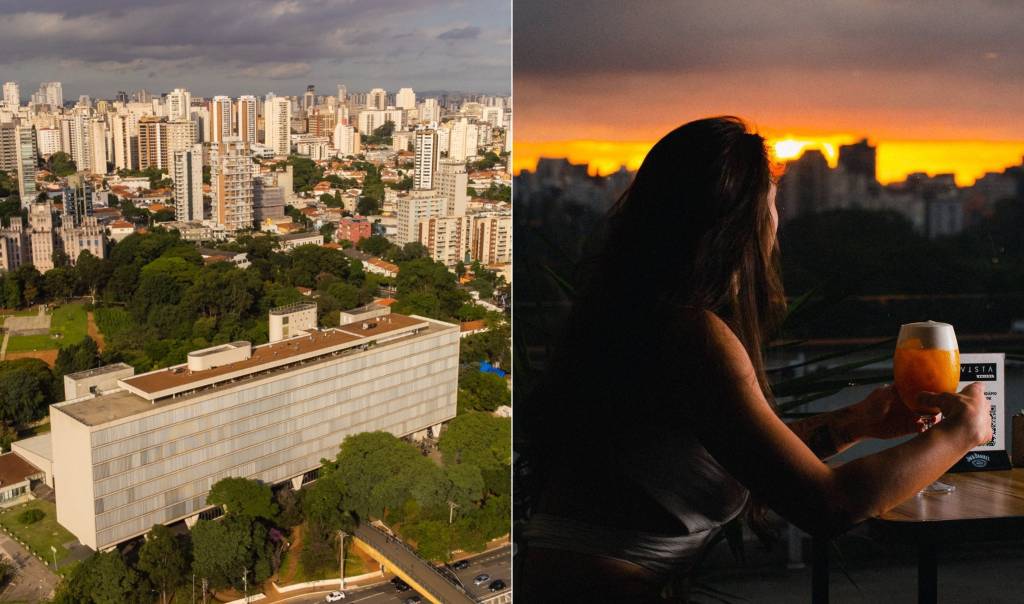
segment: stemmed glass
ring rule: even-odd
[[[959,351],[953,327],[946,323],[928,321],[901,325],[894,357],[894,374],[895,386],[901,399],[908,408],[919,414],[931,416],[933,409],[921,406],[917,400],[917,395],[922,392],[954,393],[959,383],[960,371]],[[931,492],[946,493],[954,491],[955,486],[937,481],[922,489],[921,493]]]

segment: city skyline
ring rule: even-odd
[[[879,146],[879,177],[888,183],[914,171],[955,172],[959,183],[968,184],[984,173],[1020,163],[1024,147],[1024,128],[1016,121],[1021,75],[1017,68],[1024,46],[1008,24],[1019,22],[1022,7],[996,4],[965,18],[971,7],[960,3],[940,3],[926,11],[909,4],[882,8],[866,2],[814,3],[783,2],[764,5],[730,2],[702,2],[670,6],[639,6],[628,14],[610,2],[565,2],[553,5],[527,0],[516,5],[535,18],[518,22],[515,32],[515,91],[519,95],[516,170],[531,167],[539,156],[564,156],[602,166],[603,173],[620,163],[635,168],[648,148],[670,129],[689,120],[710,115],[735,114],[747,120],[770,139],[788,138],[846,142],[867,137]]]
[[[229,0],[215,3],[104,2],[14,2],[0,28],[3,78],[20,82],[23,96],[41,81],[62,81],[67,98],[112,96],[118,90],[187,88],[202,96],[250,94],[255,90],[302,90],[311,82],[331,91],[341,82],[352,90],[409,86],[422,89],[508,94],[511,65],[508,51],[510,22],[509,6],[500,2],[484,2],[456,7],[443,3],[396,0],[385,5],[360,1],[347,3],[252,0]],[[223,26],[199,28],[196,24],[218,22]]]

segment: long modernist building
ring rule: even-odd
[[[291,479],[296,486],[326,458],[333,457],[346,435],[383,430],[402,437],[434,429],[456,415],[459,326],[426,318],[396,314],[375,305],[342,314],[339,328],[317,330],[315,305],[301,304],[270,312],[270,344],[253,347],[248,341],[233,342],[189,353],[188,363],[135,376],[127,366],[89,371],[67,383],[68,400],[51,407],[53,469],[58,521],[92,549],[105,549],[146,532],[155,524],[184,520],[190,525],[208,508],[206,497],[212,485],[224,477],[241,476],[273,484]]]

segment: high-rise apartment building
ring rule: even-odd
[[[147,532],[154,525],[184,520],[189,525],[211,506],[206,499],[212,484],[227,476],[249,477],[272,485],[290,480],[296,488],[315,475],[323,458],[331,457],[346,435],[382,430],[401,437],[429,430],[435,433],[456,414],[459,326],[421,317],[400,315],[373,306],[342,313],[339,328],[315,329],[315,308],[302,304],[270,310],[272,342],[257,347],[242,340],[190,353],[185,364],[138,375],[125,375],[118,367],[106,369],[116,376],[79,391],[72,376],[70,392],[79,396],[51,407],[52,440],[62,445],[53,449],[53,474],[62,494],[57,497],[57,520],[87,546],[102,550]]]
[[[419,106],[418,120],[422,123],[427,124],[440,123],[441,117],[440,107],[436,98],[426,98]]]
[[[432,189],[434,173],[437,167],[438,153],[436,132],[432,129],[421,128],[415,131],[415,150],[413,188],[421,190]]]
[[[139,163],[139,169],[144,170],[154,167],[167,172],[171,171],[172,154],[177,151],[191,148],[197,141],[197,127],[194,121],[190,120],[170,122],[165,118],[160,118],[152,116],[144,116],[139,121],[138,153]]]
[[[4,171],[9,177],[14,177],[18,171],[18,127],[16,123],[12,122],[0,123],[0,170]]]
[[[434,181],[434,188],[447,199],[446,215],[462,216],[466,213],[468,198],[467,192],[468,186],[468,176],[464,162],[454,159],[447,158],[438,160],[438,166]]]
[[[384,110],[387,105],[387,93],[384,89],[378,88],[373,88],[367,95],[367,100],[366,105],[367,109],[371,109]]]
[[[465,261],[471,249],[473,219],[465,215],[460,216],[431,216],[420,220],[417,226],[417,240],[427,248],[428,256],[435,261],[439,262],[450,268],[455,266],[459,261]]]
[[[232,102],[230,98],[226,96],[219,95],[214,97],[210,104],[210,142],[217,143],[223,142],[226,138],[231,136],[232,130],[231,126],[232,122]]]
[[[34,100],[39,104],[45,104],[54,107],[63,107],[63,99],[62,86],[60,82],[42,82]]]
[[[38,128],[37,132],[38,152],[40,156],[46,158],[55,153],[61,150],[60,130],[54,128]]]
[[[354,127],[349,125],[339,123],[335,126],[333,143],[340,157],[358,154],[360,150],[360,136]]]
[[[448,153],[448,158],[464,161],[468,158],[477,154],[479,134],[477,125],[468,123],[467,119],[460,119],[451,126]]]
[[[397,236],[395,242],[400,246],[407,243],[419,241],[419,225],[421,220],[433,217],[441,217],[446,215],[447,201],[444,196],[433,190],[412,190],[399,196],[396,203],[397,215]]]
[[[67,177],[63,192],[63,215],[62,226],[71,227],[82,226],[85,222],[85,218],[93,216],[93,187],[82,171]]]
[[[472,259],[484,264],[506,264],[512,262],[512,218],[510,213],[479,215],[473,217]]]
[[[27,207],[36,199],[38,192],[36,181],[37,151],[37,143],[35,129],[32,125],[23,125],[18,127],[18,173],[19,195],[22,207]]]
[[[291,148],[290,134],[291,130],[291,104],[289,99],[269,93],[266,98],[264,115],[265,123],[265,144],[273,150],[276,156],[288,156]]]
[[[343,84],[338,84],[337,89],[337,101],[339,105],[347,102],[348,98],[347,87]]]
[[[203,204],[202,159],[203,155],[202,144],[195,144],[186,149],[177,150],[172,153],[172,167],[171,176],[174,183],[175,219],[180,222],[199,221],[204,219]]]
[[[5,105],[10,108],[16,108],[20,106],[20,89],[18,83],[13,81],[8,81],[3,84],[3,97]]]
[[[257,143],[257,100],[255,96],[249,95],[239,96],[236,105],[236,117],[238,136],[244,142],[253,145]]]
[[[138,117],[133,113],[128,112],[120,113],[111,116],[112,152],[115,169],[135,170],[139,165],[138,158]]]
[[[232,141],[212,144],[209,151],[213,204],[213,220],[230,232],[254,228],[254,218],[253,182],[255,170],[250,148],[236,138]]]
[[[402,88],[396,93],[395,102],[395,106],[400,109],[409,110],[416,108],[416,96],[414,90],[411,88]]]
[[[138,120],[138,146],[137,153],[139,170],[146,170],[152,167],[163,169],[168,165],[168,143],[167,122],[165,118],[150,116],[144,116]]]
[[[172,92],[168,93],[166,98],[167,112],[167,116],[170,121],[180,121],[190,119],[191,101],[191,96],[188,90],[181,88],[175,88]]]

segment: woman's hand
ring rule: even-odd
[[[966,387],[959,393],[937,393],[923,392],[918,395],[918,404],[931,406],[941,410],[944,423],[955,424],[965,430],[969,439],[978,445],[988,443],[992,438],[991,407],[984,395],[984,390],[980,382],[974,382]]]
[[[849,413],[853,416],[859,428],[859,436],[882,439],[888,439],[925,431],[929,425],[939,421],[940,414],[923,416],[911,410],[903,403],[894,387],[886,385],[875,390],[864,400],[848,408]]]

